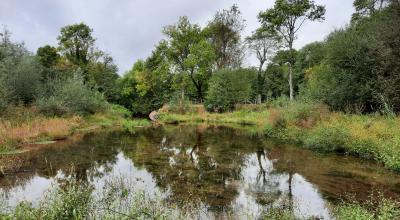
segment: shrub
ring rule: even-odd
[[[226,111],[231,110],[235,107],[235,104],[241,103],[245,103],[250,101],[252,90],[252,84],[256,77],[256,73],[252,70],[246,69],[234,70],[236,71],[228,70],[222,70],[214,74],[210,80],[209,86],[209,90],[205,102],[205,106],[208,111],[222,112]]]
[[[0,78],[0,116],[2,112],[7,108],[8,104],[8,100],[9,94],[3,82],[5,81],[1,78],[1,75]]]
[[[38,95],[41,87],[41,72],[43,71],[43,67],[38,63],[34,57],[30,56],[23,56],[19,63],[14,66],[9,66],[7,71],[7,75],[4,80],[6,88],[9,92],[9,99],[15,103],[19,103],[21,102],[27,104],[33,102]]]
[[[371,220],[376,219],[383,220],[400,219],[400,214],[399,203],[391,200],[381,198],[378,202],[374,202],[368,201],[363,204],[356,202],[344,202],[335,208],[335,216],[340,220],[350,220],[354,219],[361,220]]]
[[[268,107],[287,107],[290,103],[291,102],[288,96],[282,95],[284,96],[281,96],[275,99],[271,100],[272,101],[268,103]]]
[[[183,98],[178,94],[172,97],[168,105],[168,111],[174,113],[180,114],[184,114],[192,111],[192,107],[191,103],[188,99],[184,98]]]
[[[305,134],[304,142],[305,146],[314,149],[322,151],[330,152],[342,150],[344,148],[346,141],[349,137],[349,133],[347,129],[343,127],[339,126],[332,125],[326,124],[320,124]]]
[[[272,128],[277,129],[281,129],[286,128],[287,124],[287,122],[285,118],[283,117],[281,112],[276,109],[271,109],[269,113],[267,121],[269,125],[271,125]]]
[[[309,103],[305,103],[297,101],[291,103],[285,108],[282,109],[283,113],[285,116],[286,120],[294,122],[296,126],[306,128],[310,128],[314,126],[317,122],[322,121],[322,119],[327,117],[329,114],[329,110],[327,106],[321,104]]]
[[[87,87],[83,82],[83,78],[77,72],[74,76],[65,80],[58,80],[54,82],[53,93],[49,97],[45,97],[38,100],[37,105],[40,111],[48,115],[56,116],[60,116],[66,114],[71,114],[86,115],[104,111],[107,107],[107,103],[102,94],[98,92]]]
[[[130,111],[126,108],[120,105],[113,104],[110,109],[111,113],[122,116],[124,118],[131,118],[132,116],[132,112]]]
[[[388,167],[395,170],[400,171],[400,159],[399,161],[400,155],[400,137],[398,134],[397,136],[393,138],[393,140],[387,142],[381,146],[382,150],[381,149],[382,152],[379,159]]]

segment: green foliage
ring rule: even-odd
[[[43,66],[47,68],[51,68],[55,66],[60,58],[60,56],[58,53],[57,48],[53,47],[49,45],[45,45],[45,46],[38,48],[36,55],[37,55],[39,61]]]
[[[89,62],[89,54],[93,48],[95,40],[92,36],[93,31],[90,27],[83,23],[78,23],[80,24],[75,24],[66,26],[62,28],[60,34],[57,39],[59,40],[59,46],[61,53],[65,55],[70,61],[76,65],[80,66],[85,65]]]
[[[229,9],[225,9],[217,12],[207,26],[204,31],[206,36],[210,39],[213,46],[215,50],[217,68],[218,70],[226,68],[240,68],[242,60],[242,48],[240,47],[241,33],[243,31],[244,27],[245,20],[242,18],[241,13],[237,5],[232,5]]]
[[[7,75],[5,78],[7,89],[10,92],[9,97],[13,103],[22,103],[27,104],[32,103],[39,94],[39,90],[41,86],[41,72],[43,71],[43,67],[38,63],[34,57],[29,56],[25,56],[21,58],[18,64],[14,66],[7,70]]]
[[[319,125],[314,128],[309,132],[307,134],[304,140],[303,140],[306,147],[314,149],[321,151],[333,152],[343,150],[346,142],[349,138],[349,133],[345,128],[336,126],[324,125]]]
[[[132,116],[132,112],[126,108],[120,105],[113,104],[112,106],[111,104],[110,112],[112,112],[114,114],[119,115],[123,118],[131,118]]]
[[[88,86],[83,83],[83,78],[78,71],[74,76],[74,77],[62,80],[51,82],[53,85],[53,92],[47,97],[42,98],[37,101],[37,105],[40,111],[46,114],[50,115],[61,116],[65,114],[74,114],[85,115],[103,111],[107,108],[107,103],[104,98],[102,94],[89,88]]]
[[[132,120],[127,120],[122,123],[122,128],[127,132],[131,133],[135,133],[135,129],[139,128],[140,127],[150,126],[151,124],[151,122],[149,120],[145,119],[134,119]]]
[[[353,23],[358,21],[370,15],[379,10],[382,10],[389,2],[393,2],[396,0],[355,0],[353,4],[354,7],[356,11],[352,16],[352,21]]]
[[[106,98],[109,102],[116,102],[119,97],[117,82],[119,75],[117,74],[118,70],[117,66],[113,63],[113,59],[105,54],[101,56],[102,61],[91,62],[86,66],[86,70],[89,75],[89,80],[93,87],[96,87],[99,92],[103,93]]]
[[[309,77],[308,91],[311,96],[328,104],[335,109],[342,110],[348,110],[354,112],[369,112],[382,110],[386,112],[389,105],[396,113],[400,108],[400,99],[398,95],[400,78],[399,72],[400,66],[399,48],[400,42],[398,37],[400,33],[400,28],[397,27],[400,20],[400,16],[398,12],[398,6],[392,5],[359,21],[355,24],[345,29],[334,32],[327,40],[326,45],[326,57],[320,64],[315,66]]]
[[[341,204],[335,208],[335,216],[340,220],[351,220],[355,219],[360,220],[375,220],[373,219],[386,220],[396,219],[400,218],[400,211],[399,206],[400,204],[394,201],[386,199],[381,199],[377,202],[368,202],[364,204],[361,204],[357,202],[345,202]]]
[[[270,63],[268,64],[266,72],[266,84],[267,92],[266,96],[269,96],[269,98],[277,98],[283,96],[290,96],[290,88],[288,84],[290,70],[289,68],[291,67],[290,63],[294,63],[298,53],[296,50],[279,50],[276,54],[272,59]],[[294,93],[298,93],[299,85],[303,82],[304,74],[300,71],[295,71],[292,75],[293,87]]]
[[[238,70],[222,70],[218,72],[213,75],[210,81],[210,85],[208,93],[206,98],[205,105],[206,109],[209,111],[223,112],[228,110],[232,110],[236,104],[249,102],[251,97],[252,89],[252,84],[256,78],[256,72],[252,70],[246,69],[240,69]]]
[[[173,76],[170,72],[170,66],[166,59],[166,47],[165,42],[161,42],[153,52],[151,56],[145,61],[140,60],[135,63],[132,69],[123,76],[123,78],[119,80],[120,93],[121,95],[119,103],[123,105],[130,110],[136,115],[148,115],[151,111],[158,110],[165,103],[167,103],[172,92],[172,84]]]
[[[177,24],[164,27],[163,33],[167,36],[168,40],[168,53],[167,51],[168,58],[179,70],[181,72],[187,71],[184,65],[184,60],[188,57],[190,52],[190,48],[195,44],[199,42],[202,38],[201,28],[196,24],[191,24],[188,17],[184,16],[179,18]]]
[[[10,39],[10,32],[5,29],[0,34],[0,100],[0,108],[4,109],[9,104],[27,103],[31,103],[35,98],[37,96],[43,68],[29,53],[26,49],[23,44],[13,43]]]
[[[212,69],[212,65],[215,59],[215,55],[212,47],[209,43],[203,40],[198,43],[191,46],[190,49],[190,53],[184,61],[184,67],[189,71],[189,76],[191,80],[195,86],[197,91],[197,98],[201,103],[203,100],[203,94],[206,89],[208,81],[211,76]]]
[[[186,97],[182,97],[181,94],[177,93],[176,94],[172,96],[168,104],[168,112],[180,114],[184,114],[192,111],[192,103],[187,99],[184,98]]]

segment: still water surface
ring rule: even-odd
[[[135,182],[135,189],[144,190],[149,194],[163,194],[167,200],[180,205],[199,205],[205,209],[204,218],[220,218],[233,210],[246,210],[256,216],[268,207],[284,202],[288,203],[299,217],[317,216],[326,219],[331,219],[331,204],[351,195],[360,200],[367,199],[373,191],[379,191],[390,197],[400,198],[400,175],[386,170],[379,165],[348,156],[338,155],[323,155],[293,146],[284,144],[237,129],[198,125],[200,126],[169,126],[138,129],[134,135],[113,131],[89,134],[80,139],[61,142],[24,155],[28,162],[20,171],[0,178],[0,191],[4,194],[9,205],[13,206],[24,200],[37,204],[45,192],[73,167],[73,174],[79,179],[90,183],[99,189],[109,177],[120,176]]]

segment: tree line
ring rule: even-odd
[[[145,115],[161,107],[165,104],[182,103],[189,101],[204,104],[207,110],[221,112],[233,109],[236,104],[245,103],[262,103],[273,99],[285,97],[289,100],[300,99],[306,101],[323,102],[335,110],[355,112],[400,111],[400,38],[400,4],[398,0],[354,0],[355,11],[348,26],[333,31],[324,41],[310,43],[297,51],[293,46],[299,32],[306,22],[323,22],[326,8],[310,0],[276,0],[274,6],[258,13],[259,27],[249,36],[242,36],[246,25],[239,8],[235,5],[227,9],[217,11],[204,27],[190,22],[187,16],[180,17],[177,23],[165,27],[162,31],[165,37],[157,44],[149,57],[135,62],[132,68],[121,77],[117,75],[118,69],[111,57],[97,48],[92,34],[93,30],[83,23],[66,26],[61,29],[57,47],[47,45],[38,49],[36,54],[29,53],[23,44],[11,43],[9,31],[5,30],[1,33],[0,54],[0,108],[10,105],[34,105],[50,114],[62,114],[66,112],[92,112],[100,108],[106,101],[122,105],[129,109],[136,115]],[[244,60],[250,52],[259,60],[257,67],[244,67]],[[76,110],[74,106],[83,107]]]

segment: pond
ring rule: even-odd
[[[326,219],[331,219],[331,204],[349,196],[361,200],[366,200],[374,192],[379,192],[388,197],[400,198],[400,175],[389,171],[377,164],[349,156],[317,153],[250,133],[243,129],[236,129],[220,126],[207,126],[203,125],[191,126],[182,125],[144,128],[139,128],[133,135],[118,131],[108,131],[98,132],[33,150],[24,156],[27,163],[15,173],[0,177],[0,188],[10,206],[14,206],[19,202],[25,200],[35,204],[43,197],[43,193],[58,181],[58,177],[72,171],[78,179],[92,184],[98,189],[107,178],[114,176],[121,176],[136,182],[135,187],[150,194],[159,193],[163,194],[167,200],[178,205],[200,205],[205,211],[202,218],[224,218],[228,212],[234,212],[238,210],[246,210],[256,216],[269,207],[286,201],[298,217],[317,216]]]

